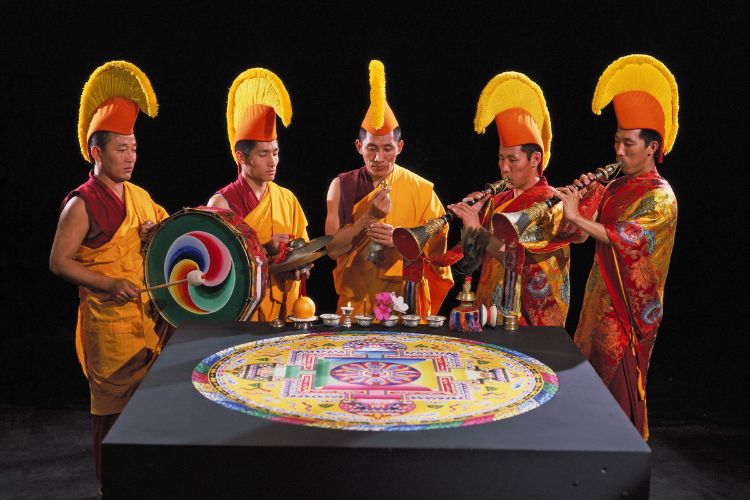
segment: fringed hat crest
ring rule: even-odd
[[[541,88],[524,74],[510,71],[496,75],[485,87],[480,96],[474,121],[474,128],[477,133],[483,134],[490,123],[494,120],[497,126],[501,144],[505,146],[513,146],[531,143],[537,144],[543,151],[542,167],[547,168],[551,153],[551,122],[545,99]]]
[[[630,129],[647,128],[655,130],[661,135],[663,142],[663,154],[667,154],[673,147],[678,129],[678,118],[679,100],[676,80],[667,67],[660,61],[649,55],[635,54],[619,58],[608,66],[600,77],[595,90],[592,102],[592,111],[599,116],[602,109],[613,100],[619,128]]]
[[[291,123],[292,109],[290,97],[283,83],[277,75],[267,69],[259,68],[253,68],[245,71],[236,78],[229,89],[227,107],[227,129],[231,152],[233,156],[235,145],[239,140],[250,140],[266,142],[277,139],[276,128],[276,116],[278,115],[285,127]]]
[[[384,135],[389,133],[394,129],[399,126],[394,114],[387,102],[386,97],[386,87],[384,64],[378,60],[371,60],[369,64],[370,105],[362,122],[361,127],[374,135]]]
[[[78,135],[80,148],[84,158],[90,162],[88,140],[95,131],[106,131],[127,135],[133,134],[133,127],[139,110],[154,118],[158,112],[157,100],[148,77],[136,66],[126,61],[110,61],[97,68],[90,76],[83,89],[79,108]]]

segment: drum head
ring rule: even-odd
[[[152,302],[164,319],[175,326],[188,319],[227,320],[236,320],[248,304],[249,292],[252,288],[250,266],[244,240],[234,229],[215,214],[187,209],[170,217],[161,223],[147,244],[145,259],[145,281],[149,287],[186,278],[190,271],[199,270],[204,274],[205,284],[196,286],[185,283],[150,291]]]

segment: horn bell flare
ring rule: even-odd
[[[417,260],[422,253],[422,249],[429,238],[423,226],[418,226],[412,229],[401,227],[395,228],[392,235],[394,245],[397,251],[407,260]]]

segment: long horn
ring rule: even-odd
[[[426,223],[422,225],[410,228],[398,227],[394,229],[392,237],[395,248],[406,260],[417,260],[422,253],[424,247],[429,240],[436,234],[441,231],[444,226],[455,218],[455,214],[448,210],[444,215],[430,220]],[[487,184],[479,197],[469,200],[467,204],[472,205],[484,199],[488,196],[493,196],[501,192],[506,189],[509,179],[504,179]]]
[[[417,260],[422,253],[424,247],[429,239],[440,231],[453,217],[452,212],[448,212],[444,215],[430,220],[425,224],[411,228],[398,227],[394,229],[392,237],[394,245],[398,252],[407,260]]]
[[[493,221],[493,227],[495,236],[507,243],[517,242],[531,224],[538,220],[553,207],[561,201],[558,197],[552,196],[543,201],[535,203],[528,208],[521,211],[506,213],[500,213]],[[622,163],[618,162],[617,163],[609,164],[596,170],[594,177],[595,181],[605,182],[616,175],[622,167]],[[573,185],[577,190],[578,188],[574,183]]]

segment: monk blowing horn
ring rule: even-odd
[[[549,210],[561,201],[557,196],[552,196],[543,201],[537,202],[525,210],[508,213],[500,213],[493,221],[494,235],[507,244],[517,242],[531,224],[539,219]],[[622,163],[618,162],[597,169],[593,181],[606,182],[617,175],[622,167]],[[573,187],[578,190],[578,186],[573,183]]]
[[[422,253],[424,247],[430,238],[441,231],[444,226],[455,218],[455,214],[449,210],[443,215],[430,220],[425,224],[411,228],[398,227],[393,230],[393,242],[396,249],[406,260],[417,260]],[[487,184],[481,195],[466,202],[469,206],[483,200],[489,196],[494,196],[505,190],[510,183],[510,177]]]

